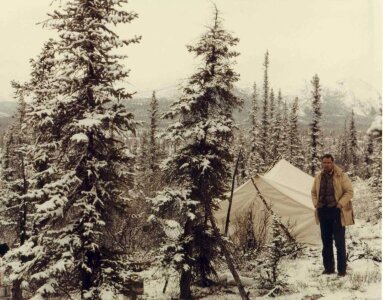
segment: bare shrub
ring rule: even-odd
[[[381,252],[380,250],[371,248],[369,244],[363,240],[357,239],[351,236],[351,240],[348,246],[347,260],[350,262],[361,259],[369,259],[376,262],[381,263],[382,259],[381,256]]]
[[[380,282],[381,278],[381,274],[379,269],[378,268],[373,270],[364,272],[365,273],[354,272],[356,273],[351,273],[350,278],[351,289],[355,290],[359,290],[363,288],[363,286],[372,283]]]
[[[256,258],[266,243],[267,239],[270,213],[267,209],[256,208],[252,206],[244,213],[235,217],[233,223],[234,232],[230,237],[234,245],[237,259],[241,262],[250,258]]]

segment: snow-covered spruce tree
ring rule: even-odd
[[[320,138],[321,134],[320,121],[322,113],[321,112],[321,91],[320,80],[317,74],[315,74],[311,82],[313,87],[312,94],[312,121],[310,125],[311,132],[310,133],[311,140],[310,157],[310,173],[313,177],[320,167],[320,159],[321,143]]]
[[[299,104],[297,96],[292,105],[290,114],[289,123],[289,133],[288,131],[289,139],[288,137],[289,143],[289,161],[295,166],[303,170],[305,161],[304,156],[302,152],[302,148],[301,141],[299,137],[298,118]]]
[[[46,136],[39,130],[37,140],[48,139],[55,148],[48,154],[50,170],[54,170],[49,181],[41,183],[41,201],[36,206],[36,212],[33,216],[34,229],[26,243],[14,252],[14,258],[18,252],[32,257],[27,263],[13,264],[13,277],[21,273],[28,274],[31,299],[55,297],[90,299],[114,299],[128,287],[131,273],[123,258],[121,250],[109,231],[118,217],[126,212],[129,184],[128,180],[131,157],[122,138],[129,132],[134,132],[135,126],[132,114],[127,111],[121,102],[132,96],[123,89],[116,87],[116,83],[126,78],[128,73],[119,62],[123,57],[112,52],[115,48],[140,41],[137,37],[123,41],[112,31],[111,24],[128,23],[137,17],[136,13],[127,12],[120,8],[128,1],[74,0],[68,2],[59,10],[53,12],[45,25],[59,32],[59,39],[53,43],[53,70],[50,78],[51,84],[45,88],[51,97],[42,99],[37,95],[41,88],[34,92],[32,105],[43,109],[33,112],[37,128],[47,127]]]
[[[152,201],[156,217],[151,218],[152,222],[157,221],[166,227],[179,228],[179,233],[176,239],[169,237],[168,244],[164,244],[164,264],[174,266],[180,274],[180,299],[191,299],[191,283],[196,281],[207,286],[215,273],[213,264],[218,258],[218,248],[222,250],[228,260],[229,267],[237,281],[240,281],[232,263],[230,256],[220,235],[212,213],[216,207],[215,199],[223,199],[228,188],[233,158],[230,149],[232,145],[234,122],[232,118],[232,111],[241,105],[242,101],[233,94],[233,85],[240,76],[232,69],[233,59],[239,54],[231,48],[238,43],[238,39],[234,37],[222,27],[222,23],[216,8],[213,25],[198,39],[195,45],[188,46],[188,50],[202,60],[201,65],[197,72],[192,75],[183,89],[183,94],[179,100],[173,104],[170,110],[164,117],[178,120],[166,130],[166,138],[175,141],[180,141],[175,153],[164,162],[164,172],[169,188],[161,192]],[[248,299],[242,285],[240,291],[242,298]]]
[[[339,136],[337,146],[337,162],[346,172],[348,169],[350,160],[349,149],[349,132],[347,124],[348,120],[346,117],[344,124],[343,131]]]
[[[277,147],[278,141],[274,140],[275,126],[276,109],[274,91],[271,87],[270,91],[269,112],[269,134],[268,132],[269,140],[269,160],[270,164],[273,164],[278,157],[277,156]]]
[[[348,137],[349,139],[349,163],[350,161],[349,171],[354,176],[360,173],[355,170],[358,168],[359,160],[359,149],[356,129],[354,115],[354,111],[352,110],[350,122],[349,133]]]
[[[143,191],[146,196],[153,197],[155,193],[160,187],[162,183],[159,165],[160,159],[163,158],[163,152],[160,147],[159,141],[157,136],[159,130],[158,126],[159,122],[159,105],[154,91],[153,90],[152,98],[150,102],[150,107],[148,111],[149,115],[149,129],[143,133],[142,137],[140,140],[140,156],[139,163],[141,183],[143,187]]]
[[[286,236],[280,226],[280,220],[274,213],[272,216],[272,239],[264,248],[264,255],[258,259],[261,269],[259,275],[259,286],[266,289],[270,290],[274,290],[273,296],[280,294],[285,289],[286,285],[286,275],[281,269],[281,263],[282,259],[286,256],[289,250],[285,247],[288,245],[288,240]]]
[[[325,135],[329,138],[327,138],[327,145],[323,147],[325,148],[323,149],[329,149],[324,152],[326,152],[331,153],[337,157],[338,144],[339,134],[336,130],[330,130],[328,134]]]
[[[29,160],[28,151],[30,147],[30,132],[25,121],[26,108],[26,104],[24,100],[24,91],[23,87],[13,81],[13,86],[15,90],[15,97],[18,98],[18,109],[16,114],[14,115],[15,119],[5,135],[5,149],[3,164],[2,176],[1,180],[4,186],[3,192],[0,198],[0,226],[2,231],[7,233],[7,239],[11,248],[20,247],[25,243],[31,230],[28,216],[31,212],[31,206],[26,196],[28,192],[29,184],[28,168]],[[14,278],[11,280],[12,288],[12,299],[18,300],[22,298],[22,290],[21,288],[22,278]]]
[[[274,163],[275,162],[284,157],[283,152],[283,143],[284,143],[281,138],[282,138],[283,125],[282,106],[282,94],[280,89],[279,88],[277,101],[275,109],[274,117],[272,121],[273,123],[273,127],[272,125],[273,131],[271,132],[272,140],[272,151],[274,159]]]
[[[269,53],[268,50],[265,54],[265,58],[263,66],[264,66],[264,74],[263,91],[261,119],[261,144],[260,142],[261,149],[260,153],[262,159],[264,163],[263,169],[260,171],[264,171],[267,169],[269,162],[269,153],[268,149],[269,139],[269,128],[270,124],[269,115],[269,80],[268,76],[269,60]]]
[[[147,197],[153,197],[160,188],[162,189],[163,179],[162,181],[160,166],[160,160],[163,159],[164,151],[159,147],[160,145],[157,137],[156,136],[157,129],[153,130],[149,127],[136,133],[137,140],[137,144],[135,164],[135,170],[133,174],[135,177],[135,191],[142,195],[136,198],[139,199],[144,199]]]
[[[239,128],[233,133],[233,140],[231,150],[232,155],[233,153],[233,157],[232,172],[231,170],[232,178],[230,179],[235,179],[234,183],[234,187],[237,187],[241,185],[246,181],[247,181],[249,176],[250,176],[251,170],[249,170],[248,164],[250,163],[249,158],[249,150],[250,146],[247,137],[244,133],[247,132]]]
[[[248,168],[251,176],[253,176],[259,172],[262,169],[263,163],[260,152],[261,151],[260,132],[259,112],[258,101],[258,95],[256,83],[255,82],[253,86],[251,114],[250,115],[251,122],[250,143],[251,141],[248,163]]]
[[[379,190],[379,195],[381,194],[382,184],[382,110],[380,110],[380,114],[375,118],[370,127],[367,131],[367,135],[373,140],[373,151],[371,155],[372,162],[371,167],[371,171],[372,181],[371,185]]]
[[[138,185],[143,185],[142,188],[148,184],[150,171],[150,137],[150,133],[146,130],[141,131],[137,132],[136,136],[138,139],[136,146],[136,170],[139,177],[143,177],[143,181],[137,182]]]
[[[272,122],[274,118],[275,108],[275,102],[274,91],[272,87],[270,90],[270,97],[269,114],[270,126],[272,126]],[[270,127],[270,131],[274,128]]]
[[[367,179],[367,182],[371,190],[371,195],[369,201],[372,200],[373,208],[370,220],[381,222],[382,213],[381,210],[382,177],[382,121],[381,110],[380,115],[376,116],[375,120],[372,123],[366,133],[367,145],[366,145],[364,166],[362,166],[366,169],[364,175]]]
[[[26,168],[27,180],[23,180],[28,189],[24,189],[22,197],[24,208],[26,231],[24,237],[20,239],[18,244],[14,245],[4,258],[6,273],[7,277],[13,282],[13,294],[15,299],[21,299],[22,295],[21,286],[27,287],[29,279],[28,278],[29,263],[34,257],[33,251],[27,248],[32,244],[28,244],[31,234],[36,233],[33,214],[37,211],[35,205],[41,203],[46,200],[47,193],[43,190],[44,185],[55,171],[49,164],[49,154],[56,146],[52,139],[52,133],[59,134],[54,125],[51,116],[52,111],[47,109],[46,103],[53,99],[52,89],[53,83],[52,78],[49,80],[53,67],[53,54],[54,42],[50,39],[43,47],[42,52],[36,60],[31,60],[32,71],[30,81],[21,85],[15,84],[18,95],[22,97],[29,97],[33,98],[33,105],[26,105],[24,116],[24,128],[21,135],[27,136],[31,139],[23,152],[25,160],[24,165]]]
[[[372,165],[373,161],[374,145],[374,141],[372,136],[370,135],[368,135],[365,137],[367,140],[364,151],[363,170],[364,170],[363,177],[365,179],[367,179],[371,177],[372,175]]]
[[[289,159],[289,134],[288,136],[289,126],[288,109],[286,101],[284,101],[283,104],[281,114],[282,122],[281,122],[280,143],[278,148],[278,152],[280,156],[284,158]]]
[[[159,106],[158,101],[156,97],[155,93],[153,90],[152,98],[150,104],[150,158],[150,162],[149,164],[151,172],[154,173],[158,168],[159,155],[159,151],[158,142],[156,136],[158,132],[158,127],[159,111],[158,113]]]

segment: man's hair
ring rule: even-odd
[[[321,158],[322,161],[324,158],[331,158],[332,162],[334,162],[334,157],[330,154],[324,154]]]

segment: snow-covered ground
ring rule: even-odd
[[[367,191],[366,183],[358,179],[354,184],[355,194],[354,198],[355,208],[364,212],[356,211],[356,216],[362,217],[356,220],[355,225],[346,228],[346,239],[348,255],[348,268],[346,277],[339,277],[335,274],[331,275],[321,275],[323,270],[321,252],[321,248],[307,248],[302,256],[296,259],[287,259],[282,262],[282,273],[286,276],[287,288],[285,293],[273,298],[267,296],[267,291],[257,289],[257,269],[255,268],[251,271],[240,270],[242,280],[251,298],[263,299],[298,300],[350,300],[363,299],[367,300],[382,299],[381,274],[381,220],[375,221],[365,217],[369,215],[368,210],[375,209],[372,203],[372,194]],[[177,275],[171,276],[165,293],[163,293],[165,278],[159,269],[152,269],[143,274],[145,278],[145,290],[144,299],[166,299],[177,298],[179,292]],[[228,300],[241,299],[232,277],[224,265],[219,273],[221,285],[209,288],[195,288],[194,293],[197,299],[214,300]]]
[[[282,272],[287,275],[288,293],[272,298],[266,295],[257,288],[256,275],[256,269],[251,272],[241,272],[242,280],[250,294],[252,298],[262,299],[311,300],[317,299],[330,300],[342,300],[363,299],[368,300],[381,299],[381,263],[374,260],[373,254],[378,255],[377,259],[381,258],[381,223],[373,225],[361,220],[356,220],[356,225],[347,228],[347,240],[349,256],[348,268],[346,277],[339,277],[335,275],[322,275],[322,261],[320,248],[308,248],[303,256],[294,260],[285,260],[282,264]],[[176,298],[179,292],[177,276],[170,277],[166,291],[163,293],[165,279],[160,270],[153,269],[145,273],[145,292],[144,299],[167,299]],[[240,299],[238,291],[230,274],[227,270],[223,270],[219,278],[224,282],[223,286],[195,290],[195,295],[200,299],[211,300]],[[363,255],[367,257],[357,258]],[[364,245],[368,246],[367,251]],[[353,243],[358,244],[353,247]]]
[[[347,227],[346,238],[348,257],[348,268],[346,277],[339,277],[335,274],[331,275],[321,275],[323,270],[321,252],[321,248],[310,247],[305,250],[302,256],[296,259],[286,259],[281,262],[281,273],[285,278],[287,285],[282,293],[273,298],[267,295],[268,291],[259,289],[258,268],[249,266],[257,264],[251,261],[247,262],[246,268],[239,270],[243,282],[252,299],[307,300],[378,300],[382,299],[381,272],[382,235],[381,220],[375,218],[381,214],[376,214],[376,193],[372,193],[364,180],[354,180],[354,207],[357,218],[355,225]],[[167,277],[159,267],[154,267],[139,274],[144,278],[144,291],[143,299],[177,299],[179,292],[178,284],[179,280],[175,272],[168,277],[168,282],[165,294],[163,291]],[[232,277],[226,266],[222,265],[218,269],[220,284],[209,288],[194,288],[193,293],[197,299],[212,300],[230,300],[241,299]],[[372,214],[376,217],[371,218]]]

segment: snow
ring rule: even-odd
[[[102,122],[98,119],[88,118],[83,119],[78,121],[78,126],[87,128],[99,126],[101,123]]]
[[[203,159],[200,165],[201,165],[202,169],[202,173],[204,173],[206,169],[210,167],[210,161],[208,159],[204,158]]]
[[[87,143],[89,140],[88,136],[83,133],[76,133],[78,134],[74,134],[71,138],[71,140],[77,143]]]
[[[190,220],[194,220],[196,217],[196,215],[190,212],[187,212],[187,216]]]
[[[374,120],[370,126],[367,131],[367,134],[371,135],[379,135],[379,131],[381,135],[382,129],[382,117],[381,115],[377,115]]]
[[[340,277],[336,274],[328,275],[322,275],[323,267],[322,263],[321,248],[310,247],[306,249],[303,255],[296,259],[286,259],[282,261],[281,269],[286,275],[289,291],[274,298],[266,295],[268,291],[259,291],[255,277],[259,272],[256,267],[252,268],[239,270],[242,282],[252,298],[263,299],[294,300],[309,300],[313,299],[328,300],[370,300],[381,299],[381,263],[368,256],[363,245],[367,245],[370,251],[381,254],[382,245],[381,232],[381,222],[375,223],[358,218],[355,225],[346,228],[346,240],[349,257],[346,277]],[[218,268],[220,287],[200,288],[195,287],[193,292],[199,299],[212,300],[241,299],[232,276],[224,264]],[[179,278],[176,274],[172,274],[165,295],[162,291],[165,281],[165,276],[159,272],[155,273],[155,269],[151,269],[151,275],[144,274],[145,288],[145,299],[168,299],[178,296],[179,291],[178,282]],[[363,209],[363,204],[371,201],[372,194],[366,190],[367,186],[363,180],[357,179],[354,183],[355,196],[354,201],[359,203],[356,207]],[[358,243],[355,249],[351,247],[354,242]],[[360,214],[362,218],[366,214]],[[365,255],[359,258],[359,254]],[[181,255],[178,261],[182,261]],[[335,257],[336,252],[334,248]]]
[[[183,231],[181,225],[177,222],[173,220],[166,220],[164,225],[164,229],[165,233],[170,239],[175,240],[181,235]]]
[[[338,80],[335,84],[331,84],[328,86],[332,91],[337,93],[341,96],[341,100],[347,108],[352,109],[356,115],[367,116],[370,114],[371,108],[379,109],[381,100],[382,96],[378,89],[377,89],[368,83],[359,78],[349,77]]]
[[[116,299],[116,294],[109,290],[102,290],[100,294],[100,299],[103,300],[112,300]]]

